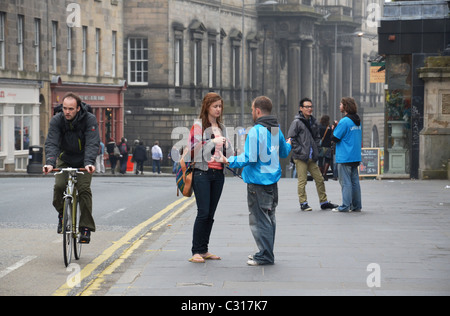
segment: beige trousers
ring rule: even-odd
[[[309,171],[315,182],[317,191],[319,198],[321,204],[328,201],[325,188],[324,179],[316,162],[310,159],[306,162],[297,159],[293,161],[295,162],[298,179],[298,192],[299,200],[300,204],[307,202],[307,195],[305,190],[307,182],[307,172]]]

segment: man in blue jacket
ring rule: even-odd
[[[276,225],[275,210],[278,203],[278,188],[277,183],[280,179],[282,174],[280,163],[280,158],[287,158],[291,150],[291,140],[286,141],[281,131],[276,117],[271,115],[272,109],[272,101],[263,95],[253,100],[252,113],[255,125],[249,132],[245,144],[245,151],[240,155],[227,158],[222,155],[221,162],[229,164],[231,168],[243,168],[242,177],[247,186],[248,192],[249,224],[259,250],[255,255],[250,255],[247,264],[252,266],[270,264],[274,264],[274,245]]]
[[[339,181],[342,188],[342,205],[336,208],[332,211],[347,212],[360,212],[362,208],[360,183],[359,178],[358,167],[361,161],[361,152],[362,134],[360,118],[357,113],[357,106],[355,100],[349,96],[341,99],[340,110],[345,116],[340,121],[334,130],[333,139],[336,143],[336,161],[338,168]]]

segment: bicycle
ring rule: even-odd
[[[68,176],[66,190],[64,194],[63,223],[62,227],[63,241],[63,249],[64,261],[66,268],[71,263],[72,257],[72,250],[76,260],[79,260],[81,255],[81,248],[82,244],[79,240],[80,236],[79,224],[81,212],[79,211],[78,204],[78,193],[75,185],[77,182],[77,174],[84,174],[83,171],[88,171],[84,168],[62,168],[60,169],[54,169],[55,176],[67,172]]]

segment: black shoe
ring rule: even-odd
[[[62,234],[63,219],[63,215],[61,214],[59,214],[58,217],[58,223],[57,232],[58,234]]]
[[[307,201],[305,204],[304,202],[301,206],[301,210],[304,211],[312,211],[312,208],[308,205]]]
[[[328,201],[328,202],[325,203],[321,205],[321,209],[323,210],[328,209],[332,209],[337,208],[340,206],[335,204],[334,204]]]
[[[89,244],[90,242],[90,235],[91,233],[89,229],[85,227],[81,227],[80,230],[80,237],[79,241],[80,243]]]

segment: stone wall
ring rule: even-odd
[[[439,57],[429,57],[426,61],[425,67],[419,69],[419,75],[425,82],[424,115],[424,127],[420,134],[419,175],[421,179],[446,179],[448,176],[448,166],[450,159],[450,56],[441,56]]]

